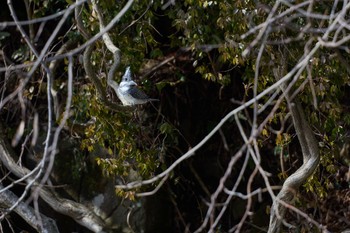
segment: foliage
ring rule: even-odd
[[[97,154],[96,161],[103,171],[108,176],[114,176],[114,175],[127,177],[131,168],[138,171],[140,175],[144,178],[150,177],[160,164],[156,160],[158,152],[150,137],[153,135],[147,134],[152,131],[144,129],[150,129],[150,125],[146,126],[142,125],[142,119],[137,119],[136,112],[111,112],[108,108],[103,106],[99,101],[91,85],[86,85],[74,97],[73,109],[75,110],[75,121],[80,122],[86,122],[92,118],[96,118],[96,122],[86,127],[84,131],[83,139],[81,143],[81,148],[90,152],[96,151],[99,147],[103,148],[107,151],[109,156],[101,155]]]

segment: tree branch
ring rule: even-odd
[[[55,220],[52,219],[42,214],[40,214],[42,223],[41,225],[40,222],[36,217],[35,210],[24,202],[20,202],[16,207],[14,210],[18,215],[32,227],[38,231],[45,233],[59,233]],[[6,190],[0,194],[0,205],[4,208],[9,208],[14,205],[17,202],[18,198],[15,194],[8,190]],[[0,183],[0,189],[4,188]],[[40,227],[42,224],[42,228]]]
[[[318,143],[313,132],[308,123],[300,104],[297,100],[291,101],[289,98],[289,92],[286,88],[286,85],[280,85],[283,91],[291,112],[294,126],[302,151],[303,161],[303,165],[296,171],[286,179],[279,193],[273,202],[270,217],[269,233],[275,233],[280,231],[281,224],[289,204],[291,204],[298,189],[314,172],[319,163],[319,154]],[[284,51],[279,60],[281,64],[275,71],[275,76],[276,80],[279,80],[287,70],[286,65],[288,62],[286,50]]]
[[[117,69],[120,64],[120,60],[121,54],[120,49],[116,46],[114,44],[108,33],[106,33],[108,32],[104,33],[102,37],[105,44],[107,48],[113,55],[113,59],[114,61],[108,73],[107,84],[113,88],[116,94],[117,92],[118,94],[117,90],[119,86],[118,83],[113,80],[115,73]],[[105,28],[104,21],[100,10],[95,0],[91,1],[94,10],[97,14],[100,26],[100,31],[103,31]],[[129,0],[127,4],[124,7],[119,13],[122,15],[125,14],[133,2],[133,0]]]
[[[94,47],[94,43],[87,45],[84,54],[83,59],[84,67],[86,74],[90,77],[96,88],[99,96],[104,105],[108,107],[113,110],[125,110],[130,109],[130,107],[126,107],[109,101],[106,96],[106,92],[97,76],[96,76],[91,63],[91,55],[93,51]],[[115,91],[118,87],[118,83],[113,80],[116,70],[120,63],[120,50],[114,45],[107,32],[105,32],[102,37],[107,47],[113,54],[114,62],[110,69],[108,75],[107,84],[111,86]],[[77,6],[75,10],[75,17],[77,24],[77,26],[82,35],[88,40],[91,37],[89,32],[85,28],[82,22],[81,15],[81,6]],[[93,8],[97,13],[100,23],[100,30],[102,33],[105,29],[102,17],[96,3],[92,0]],[[128,9],[133,1],[129,1],[126,6],[122,9],[116,17],[119,19]]]
[[[103,230],[106,226],[106,223],[98,216],[92,211],[83,205],[74,201],[58,197],[54,192],[46,187],[42,187],[39,191],[39,196],[56,211],[64,215],[72,217],[76,222],[94,232],[103,232]],[[18,165],[13,158],[16,157],[12,151],[10,147],[4,138],[3,139],[4,134],[0,134],[0,159],[5,167],[10,171],[17,177],[23,177],[30,173],[30,170],[29,170],[23,166]],[[5,131],[0,123],[0,133]],[[0,192],[4,193],[6,188],[2,188]],[[35,186],[39,185],[38,181],[33,183]],[[26,181],[30,181],[30,176]],[[22,202],[18,204],[19,207],[22,203]]]

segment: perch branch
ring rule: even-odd
[[[100,33],[105,32],[101,35],[106,46],[113,54],[114,62],[110,69],[108,73],[107,84],[112,87],[115,91],[118,87],[118,83],[113,80],[116,70],[120,63],[120,49],[115,46],[112,41],[107,32],[103,22],[102,16],[98,7],[94,0],[90,2],[92,2],[94,11],[96,11],[100,24]],[[84,67],[86,74],[90,77],[96,88],[100,98],[103,103],[108,107],[113,110],[124,110],[130,108],[110,102],[107,98],[106,92],[102,84],[96,75],[93,69],[90,58],[94,47],[94,43],[91,43],[86,47],[83,60],[84,62]],[[91,36],[86,30],[82,22],[81,17],[81,6],[78,6],[75,10],[75,16],[78,28],[81,33],[85,38],[85,39],[89,40]],[[121,17],[125,14],[130,7],[133,0],[130,0],[118,14],[115,19],[114,23],[118,22]]]
[[[113,80],[115,73],[117,69],[120,64],[120,57],[121,57],[120,53],[120,49],[116,46],[114,44],[108,33],[106,33],[108,32],[104,33],[102,37],[105,44],[107,48],[113,55],[113,61],[114,61],[108,73],[107,84],[113,88],[116,93],[118,88],[118,83]],[[94,10],[97,14],[100,26],[100,31],[104,31],[105,27],[104,21],[100,10],[95,0],[91,1]],[[128,8],[126,5],[120,13],[123,12],[124,15],[128,9],[131,5],[133,1],[134,0],[131,0],[127,2]]]

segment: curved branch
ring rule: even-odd
[[[279,232],[281,224],[287,208],[286,204],[290,204],[292,202],[296,192],[301,185],[312,175],[319,163],[319,153],[318,144],[314,135],[306,119],[302,109],[299,103],[292,103],[290,107],[294,125],[298,138],[300,144],[302,149],[303,159],[303,165],[296,171],[286,179],[279,193],[273,203],[271,210],[269,231],[267,232],[272,233]]]
[[[269,233],[275,233],[280,231],[281,224],[289,204],[292,203],[296,192],[300,186],[312,175],[319,163],[319,152],[318,143],[312,130],[309,125],[299,102],[296,99],[292,104],[289,99],[289,94],[284,85],[281,86],[288,103],[292,117],[294,126],[302,151],[303,159],[303,163],[301,167],[286,179],[279,193],[274,200],[271,210],[270,218]],[[275,70],[275,76],[277,80],[286,72],[287,56],[285,51],[281,56],[282,65]]]
[[[95,74],[93,67],[91,63],[91,57],[94,47],[94,45],[91,45],[86,48],[86,49],[83,56],[83,62],[85,71],[88,76],[89,76],[96,88],[100,99],[104,102],[108,101],[106,98],[106,93],[102,85],[102,84],[98,78]]]
[[[118,83],[113,80],[115,74],[117,69],[120,64],[121,57],[120,50],[117,46],[115,46],[110,37],[108,33],[106,32],[102,37],[105,44],[107,48],[113,55],[113,59],[114,61],[108,73],[107,84],[113,88],[116,94],[117,92],[118,94],[117,90],[119,86]],[[98,6],[94,0],[91,1],[94,10],[97,14],[100,26],[100,31],[103,31],[105,28],[104,21],[100,10]],[[130,7],[133,1],[134,0],[132,0],[127,3],[130,3]],[[123,7],[126,8],[125,11],[126,13],[127,7]]]
[[[105,106],[106,106],[113,110],[122,110],[130,109],[130,107],[127,107],[110,102],[107,98],[106,92],[101,82],[95,74],[93,67],[91,63],[91,55],[93,51],[94,47],[94,42],[86,47],[83,58],[84,68],[86,73],[91,79],[97,90],[99,97]],[[106,32],[103,36],[104,41],[108,49],[113,53],[114,57],[114,62],[110,69],[108,75],[107,84],[111,86],[116,92],[118,85],[113,79],[116,70],[120,63],[120,50],[112,42],[108,34]],[[90,37],[90,35],[85,28],[82,22],[81,17],[81,5],[75,9],[75,17],[78,29],[87,41]],[[97,13],[99,17],[100,25],[100,30],[102,31],[105,29],[102,22],[102,17],[99,10],[96,5],[94,1],[92,1],[94,8]]]

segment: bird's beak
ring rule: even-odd
[[[130,81],[130,85],[134,85],[137,86],[137,83],[133,81]]]

